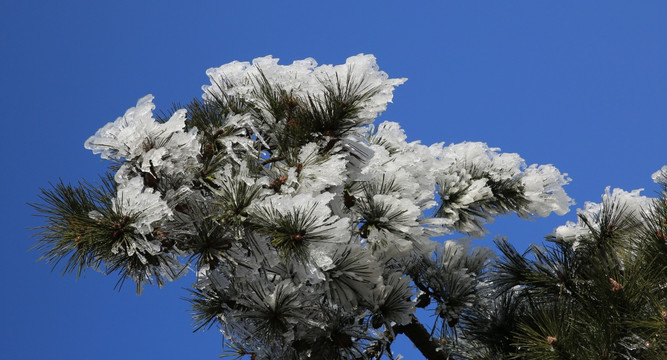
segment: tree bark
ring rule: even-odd
[[[429,333],[414,315],[410,315],[412,319],[411,323],[404,325],[395,325],[393,328],[396,334],[403,334],[407,336],[424,356],[427,360],[448,360],[449,358],[448,354],[442,350],[437,351],[440,347],[437,342],[434,341]]]

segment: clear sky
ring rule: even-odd
[[[185,296],[189,278],[161,289],[149,288],[138,298],[131,283],[115,292],[116,277],[91,272],[77,282],[73,276],[62,277],[37,259],[29,227],[41,225],[25,202],[36,202],[40,187],[62,180],[94,179],[107,165],[83,147],[83,142],[99,128],[119,116],[145,94],[152,93],[159,108],[201,96],[201,85],[209,83],[204,70],[235,60],[248,60],[270,54],[286,63],[312,56],[321,64],[338,64],[357,53],[372,53],[389,76],[409,79],[395,91],[394,101],[380,119],[400,122],[410,139],[425,143],[479,141],[523,156],[528,163],[553,164],[573,179],[566,189],[580,207],[588,200],[599,201],[605,186],[656,191],[649,176],[667,162],[667,2],[661,1],[456,1],[208,1],[0,1],[0,107],[3,113],[0,146],[7,165],[1,174],[3,246],[0,264],[0,358],[12,359],[214,359],[221,351],[221,336],[216,330],[193,334]],[[530,222],[510,217],[498,219],[489,236],[504,234],[521,250],[532,242],[539,242],[558,225],[575,218],[574,207],[571,213]],[[394,347],[408,359],[420,359],[409,344]]]

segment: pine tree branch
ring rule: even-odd
[[[403,325],[394,325],[393,330],[398,334],[403,334],[407,336],[420,351],[427,360],[445,360],[449,359],[449,355],[443,351],[443,349],[434,341],[429,333],[414,315],[411,315],[411,323]]]

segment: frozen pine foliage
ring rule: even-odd
[[[319,65],[311,58],[283,66],[270,56],[247,62],[234,62],[206,71],[211,83],[203,87],[203,98],[165,112],[156,112],[151,94],[142,98],[122,116],[104,126],[85,142],[86,148],[112,162],[112,171],[98,183],[59,184],[43,193],[43,204],[34,205],[47,220],[38,235],[45,260],[55,263],[63,258],[65,272],[95,268],[133,279],[139,290],[145,284],[160,284],[194,270],[196,277],[191,296],[197,327],[220,326],[230,353],[256,359],[337,359],[394,358],[389,346],[397,335],[406,334],[428,358],[446,358],[445,347],[434,341],[414,315],[416,307],[432,309],[443,334],[452,333],[468,309],[487,302],[479,293],[488,283],[484,269],[495,256],[489,249],[471,248],[469,241],[442,241],[443,234],[483,237],[486,225],[499,215],[514,213],[527,218],[567,213],[572,202],[562,188],[570,179],[551,165],[527,165],[520,156],[476,142],[426,145],[410,141],[397,122],[374,122],[392,100],[394,89],[406,79],[393,79],[379,69],[372,55],[357,55],[340,65]],[[578,226],[570,224],[561,234],[576,238]]]
[[[461,315],[462,340],[448,345],[449,353],[463,354],[463,358],[490,359],[513,358],[522,359],[664,359],[667,352],[667,239],[667,166],[651,176],[662,187],[656,199],[640,195],[642,189],[631,191],[607,188],[600,203],[586,202],[584,208],[578,211],[578,220],[559,227],[547,238],[547,246],[531,246],[526,254],[521,254],[505,240],[496,240],[501,256],[489,267],[480,291],[486,301],[478,301]]]
[[[612,191],[607,187],[605,192],[602,196],[602,203],[586,202],[584,208],[577,211],[578,217],[578,223],[568,221],[566,224],[558,227],[552,236],[559,241],[565,242],[576,248],[580,246],[582,240],[593,234],[608,230],[609,225],[615,222],[620,222],[629,225],[633,225],[637,222],[641,222],[650,210],[654,199],[644,196],[640,194],[643,189],[637,189],[630,192],[617,188]]]

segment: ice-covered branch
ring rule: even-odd
[[[572,202],[562,188],[570,180],[551,165],[526,165],[522,158],[479,143],[425,145],[406,141],[407,136],[396,122],[373,123],[393,99],[394,89],[406,79],[393,79],[379,69],[372,54],[352,56],[342,65],[319,65],[311,58],[284,65],[269,56],[249,62],[234,62],[206,71],[211,83],[203,87],[203,98],[157,116],[151,94],[142,98],[122,116],[104,126],[85,142],[85,147],[113,163],[113,184],[104,191],[63,186],[45,194],[44,204],[35,206],[49,219],[41,234],[41,247],[53,262],[71,256],[68,267],[102,267],[117,271],[141,285],[154,279],[160,284],[181,275],[188,266],[196,267],[197,277],[192,303],[198,327],[218,323],[232,347],[257,359],[281,358],[364,358],[389,356],[394,331],[408,335],[429,357],[444,358],[433,339],[413,317],[421,293],[436,301],[438,316],[454,326],[466,306],[476,302],[478,279],[490,254],[458,242],[439,243],[438,236],[456,231],[475,236],[485,233],[484,224],[510,211],[525,217],[567,213]]]

